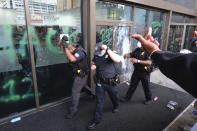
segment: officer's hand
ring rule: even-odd
[[[61,48],[63,48],[61,39],[58,43],[58,46]]]
[[[129,58],[130,58],[130,53],[126,53],[128,54],[124,54],[124,59]]]
[[[96,65],[91,65],[91,70],[95,70],[96,69]]]
[[[105,45],[103,44],[101,48],[103,49],[101,50],[107,50],[107,45]]]
[[[91,70],[95,70],[96,68],[96,66],[94,62],[92,60],[91,63]]]
[[[129,60],[133,63],[137,63],[137,59],[136,58],[132,58]]]
[[[197,37],[197,31],[194,31],[194,37]]]

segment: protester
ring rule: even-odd
[[[153,62],[158,66],[162,73],[174,81],[179,85],[185,90],[195,97],[197,97],[197,53],[184,54],[178,53],[174,53],[166,51],[161,51],[158,47],[157,43],[150,34],[150,28],[149,31],[146,37],[148,39],[143,38],[141,35],[137,34],[132,35],[132,38],[134,38],[140,41],[143,47],[147,52],[150,56]]]

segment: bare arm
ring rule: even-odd
[[[121,57],[117,54],[111,50],[109,49],[108,48],[107,52],[112,60],[115,62],[119,63],[121,61]]]
[[[135,58],[131,58],[131,62],[136,63],[137,63],[145,65],[152,65],[152,61],[150,60],[139,60]]]
[[[70,62],[76,62],[77,60],[69,50],[70,49],[65,48],[65,52]]]

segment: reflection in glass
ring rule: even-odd
[[[146,20],[147,16],[147,11],[144,9],[136,8],[135,14],[133,15],[135,15],[134,19],[135,17],[134,22],[134,33],[140,34],[144,36],[146,32],[145,27]],[[133,51],[136,47],[137,49],[137,42],[139,41],[135,40],[134,39]]]
[[[34,0],[29,0],[29,7],[31,22],[30,32],[32,36],[33,41],[32,42],[35,48],[35,52],[33,53],[37,56],[36,63],[36,69],[38,85],[38,90],[41,95],[39,100],[41,105],[56,101],[63,98],[71,95],[71,89],[72,85],[73,75],[70,68],[68,59],[66,57],[64,50],[58,46],[58,42],[61,34],[67,35],[71,44],[76,45],[81,45],[81,5],[80,0],[44,0],[40,1]]]
[[[186,26],[186,28],[185,39],[183,48],[186,49],[190,49],[191,45],[191,43],[190,43],[192,39],[192,38],[194,35],[194,31],[197,30],[197,27],[195,26]]]
[[[130,27],[118,27],[117,34],[117,53],[121,56],[122,56],[127,53],[130,53],[131,52],[130,47],[131,49],[130,38]],[[130,59],[125,59],[124,62],[123,62],[116,64],[116,68],[118,73],[120,74],[122,82],[123,81],[128,81],[130,78],[133,69],[132,64],[130,61]]]
[[[149,20],[149,26],[152,27],[152,35],[156,41],[157,40],[160,44],[161,43],[162,33],[163,26],[164,14],[160,12],[154,11],[150,11]],[[161,45],[160,46],[161,48]]]
[[[22,1],[0,1],[0,55],[1,59],[0,66],[0,106],[1,110],[0,115],[0,119],[4,117],[12,116],[29,109],[35,108],[35,100],[34,95],[33,82],[31,68],[30,54],[29,49],[29,44],[27,40],[27,31],[25,21],[24,2]],[[37,94],[40,95],[42,94]]]
[[[180,23],[184,23],[184,16],[180,14],[174,13],[173,12],[171,21],[173,22]]]
[[[117,4],[109,2],[98,1],[97,3],[96,1],[96,18],[106,19],[119,20],[125,20],[130,21],[131,20],[132,8],[132,7],[119,4]]]
[[[182,39],[183,31],[184,27],[182,26],[172,26],[171,24],[170,28],[169,37],[168,46],[167,50],[170,51],[175,52],[179,52],[181,49]]]

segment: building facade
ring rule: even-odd
[[[100,37],[104,43],[122,55],[135,49],[137,41],[130,38],[130,34],[137,33],[144,35],[150,25],[153,29],[153,37],[160,42],[160,49],[178,52],[182,49],[190,49],[190,41],[193,36],[193,31],[197,29],[197,0],[127,0],[123,1],[113,0],[27,0],[0,0],[0,54],[1,58],[0,67],[0,123],[6,122],[18,116],[24,116],[50,107],[68,100],[71,94],[73,75],[67,59],[62,49],[57,46],[61,34],[67,34],[71,43],[76,44],[81,44],[87,51],[90,60],[92,59],[96,40]],[[117,65],[117,70],[121,77],[121,82],[129,80],[133,70],[133,66],[130,62],[125,60],[123,63]],[[90,78],[89,85],[94,86],[91,76]]]

